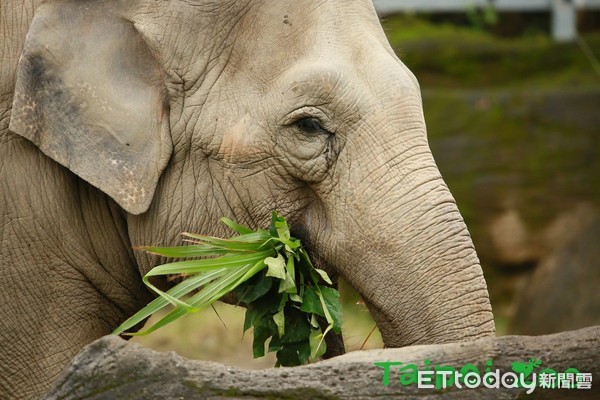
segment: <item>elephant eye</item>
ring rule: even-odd
[[[312,117],[305,117],[307,118],[302,118],[296,121],[294,124],[296,126],[302,131],[308,134],[321,134],[319,133],[333,134],[324,128],[323,127],[319,119]]]

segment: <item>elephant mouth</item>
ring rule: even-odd
[[[314,267],[326,271],[333,283],[333,287],[340,292],[340,300],[344,314],[343,315],[344,319],[348,313],[348,303],[353,303],[353,305],[359,307],[361,312],[369,313],[369,316],[364,318],[369,326],[367,332],[374,330],[373,321],[373,316],[362,300],[362,295],[358,289],[351,285],[348,281],[341,276],[341,272],[340,266],[333,262],[327,262],[323,249],[323,241],[316,239],[302,219],[292,221],[291,226],[291,235],[299,239],[306,250]],[[347,351],[343,336],[346,332],[348,326],[343,326],[341,335],[331,331],[324,337],[328,349],[322,358],[327,359],[344,354]],[[323,332],[327,325],[325,320],[319,321]],[[321,227],[321,231],[325,231],[325,227]],[[345,301],[346,298],[350,298],[350,301]],[[320,219],[321,222],[327,219]]]
[[[331,330],[325,338],[327,349],[322,358],[327,359],[342,355],[347,352],[347,345],[343,336],[354,338],[349,350],[362,350],[366,347],[368,343],[376,343],[381,346],[377,339],[374,339],[373,333],[379,330],[382,323],[386,323],[391,324],[391,320],[386,316],[384,312],[379,310],[367,301],[363,300],[359,290],[335,274],[334,282],[334,286],[340,293],[341,300],[344,313],[344,321],[351,318],[352,322],[348,324],[361,331],[360,336],[356,336],[356,332],[348,332],[348,327],[343,325],[342,333],[336,333]],[[324,318],[320,323],[323,330],[328,326]],[[327,271],[334,271],[334,269],[325,267]],[[383,347],[388,347],[384,342]]]

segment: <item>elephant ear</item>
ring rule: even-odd
[[[134,25],[109,6],[110,2],[87,2],[64,1],[42,4],[37,10],[26,38],[23,53],[19,62],[10,128],[14,132],[30,140],[44,153],[111,197],[129,213],[138,214],[145,212],[151,203],[158,180],[172,152],[169,128],[169,106],[163,71]]]

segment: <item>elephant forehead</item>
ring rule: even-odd
[[[348,65],[360,66],[375,46],[380,48],[387,44],[370,1],[314,1],[297,1],[265,2],[259,7],[253,7],[241,22],[234,48],[229,61],[232,73],[243,73],[248,71],[256,81],[267,84],[300,62],[316,62],[335,63],[337,67]]]
[[[334,101],[336,97],[343,97],[343,92],[348,91],[349,87],[358,84],[357,80],[342,66],[335,66],[330,64],[316,63],[300,63],[281,75],[280,79],[274,82],[276,90],[280,91],[284,98],[294,100],[300,103],[308,103],[315,101],[325,104]]]

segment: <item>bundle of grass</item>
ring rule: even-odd
[[[325,336],[330,330],[341,334],[341,308],[338,291],[331,287],[332,283],[326,272],[314,267],[298,239],[291,237],[288,222],[274,211],[269,229],[259,229],[254,231],[226,218],[220,220],[238,234],[228,239],[185,233],[190,245],[171,247],[142,247],[144,251],[172,258],[185,259],[155,267],[143,279],[144,283],[160,296],[118,327],[113,333],[128,335],[145,335],[187,314],[201,310],[228,294],[232,294],[239,303],[246,306],[244,330],[254,327],[253,354],[255,358],[265,355],[265,343],[269,338],[268,351],[276,352],[278,366],[295,366],[314,361],[326,352]],[[180,275],[184,279],[169,290],[165,292],[152,285],[149,278],[161,275]],[[135,333],[126,332],[160,310],[170,305],[175,307],[155,324],[142,331]],[[327,324],[324,331],[318,322],[318,318],[324,318]]]

